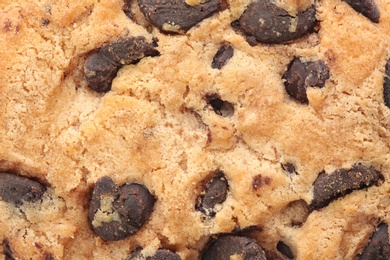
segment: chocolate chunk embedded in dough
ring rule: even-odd
[[[316,11],[315,6],[310,6],[307,10],[300,12],[295,16],[290,15],[287,11],[277,6],[270,0],[257,0],[250,4],[239,19],[239,27],[246,35],[255,37],[257,42],[270,44],[287,42],[298,38],[304,35],[304,34],[312,32],[317,22],[316,17],[315,19]]]
[[[149,260],[180,260],[181,258],[179,255],[169,250],[165,249],[160,249],[158,250],[157,250],[155,255],[147,257],[146,259]]]
[[[380,13],[378,8],[375,2],[375,0],[343,0],[347,3],[356,11],[360,13],[375,23],[378,23],[380,18]]]
[[[134,183],[130,184],[126,184],[120,187],[115,184],[111,178],[107,177],[103,177],[96,182],[90,203],[89,214],[89,221],[94,232],[104,240],[110,241],[121,240],[137,232],[146,221],[152,212],[155,200],[148,190],[142,185]]]
[[[54,260],[55,259],[53,255],[49,252],[45,252],[44,255],[43,259],[46,260]]]
[[[16,259],[14,258],[12,250],[8,239],[4,239],[2,245],[3,243],[3,253],[5,257],[5,260],[12,260]]]
[[[25,202],[36,202],[40,200],[46,190],[46,187],[38,182],[25,177],[18,176],[14,174],[2,172],[0,174],[0,199],[13,204],[16,206],[21,206]]]
[[[363,189],[371,186],[377,182],[382,176],[379,172],[372,168],[360,164],[356,164],[350,169],[341,169],[337,170],[330,174],[323,172],[319,174],[319,175],[313,184],[314,188],[314,198],[310,206],[311,209],[318,209],[326,206],[332,201],[338,198],[355,190]]]
[[[290,163],[286,163],[281,165],[283,169],[287,174],[291,176],[298,175],[299,175],[299,174],[296,169],[294,164]]]
[[[201,259],[204,260],[211,260],[209,259],[218,260],[223,260],[230,259],[235,256],[239,259],[266,260],[266,255],[262,248],[257,244],[255,240],[250,238],[246,237],[231,235],[224,235],[210,242],[203,252]]]
[[[389,240],[388,225],[385,223],[381,223],[377,228],[373,235],[372,236],[369,242],[358,259],[361,260],[386,260],[390,259],[390,247]]]
[[[137,0],[141,11],[149,22],[161,30],[169,32],[184,33],[197,24],[222,9],[223,0],[209,0],[194,6],[186,4],[185,0]]]
[[[272,179],[271,178],[267,176],[263,176],[260,174],[256,175],[255,175],[252,180],[252,187],[254,191],[258,190],[259,189],[263,186],[265,185],[269,185],[272,181]]]
[[[88,56],[85,63],[84,68],[85,79],[90,87],[98,93],[110,91],[112,81],[116,76],[118,71],[122,65],[127,65],[135,63],[147,56],[157,56],[159,53],[155,48],[156,43],[148,43],[142,35],[138,37],[133,37],[121,39],[117,41],[104,46],[97,51]]]
[[[386,106],[390,108],[390,60],[389,58],[385,67],[385,75],[383,88],[384,100]]]
[[[308,62],[303,62],[298,58],[294,58],[288,66],[287,70],[282,77],[286,91],[293,98],[303,104],[308,104],[307,92],[306,94],[307,87],[322,87],[325,85],[325,81],[329,78],[329,71],[325,63],[321,60]]]
[[[148,43],[142,35],[137,37],[133,37],[121,39],[115,42],[110,43],[110,44],[103,47],[99,50],[100,54],[102,55],[114,63],[120,65],[126,65],[134,63],[138,61],[142,58],[148,56],[156,56],[160,53],[155,49],[156,42]]]
[[[294,256],[289,246],[282,241],[279,241],[276,246],[277,250],[281,253],[288,259],[294,259]]]
[[[215,205],[222,203],[226,200],[228,189],[228,183],[222,171],[217,171],[211,180],[204,186],[204,190],[201,195],[198,199],[198,202],[196,206],[196,209],[204,213],[209,216],[214,216],[216,213]]]
[[[128,260],[135,260],[140,258],[141,256],[141,252],[143,248],[139,246],[135,248],[130,254],[127,259]]]
[[[215,55],[211,64],[211,67],[214,69],[220,69],[226,64],[229,59],[233,57],[234,52],[234,48],[229,44],[225,44],[219,49]]]
[[[208,94],[210,95],[206,95],[206,100],[208,104],[212,107],[215,113],[221,116],[225,117],[229,117],[233,115],[234,113],[234,107],[230,102],[222,100],[218,94]]]
[[[98,52],[97,52],[90,55],[87,59],[84,68],[85,78],[87,81],[89,86],[94,90],[99,93],[106,92],[110,90],[112,81],[116,76],[120,66],[119,66],[103,56]]]

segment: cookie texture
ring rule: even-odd
[[[0,259],[303,259],[389,259],[390,185],[390,5],[387,1],[371,0],[354,1],[344,0],[238,0],[89,0],[69,1],[26,0],[12,1],[0,1]]]

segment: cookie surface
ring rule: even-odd
[[[0,259],[356,259],[389,259],[390,187],[390,4],[387,0],[354,1],[328,0],[311,1],[279,0],[205,0],[149,0],[9,1],[0,2],[0,193]]]

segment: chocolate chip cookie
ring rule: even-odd
[[[389,229],[390,209],[390,3],[377,0],[239,0],[87,0],[71,1],[22,0],[0,2],[0,137],[0,259],[142,259],[153,260],[203,259],[390,259]]]

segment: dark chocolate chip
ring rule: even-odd
[[[378,23],[380,18],[380,13],[378,8],[375,2],[375,0],[343,0],[347,3],[356,11],[360,13],[375,23]]]
[[[185,0],[137,0],[141,11],[149,22],[161,30],[169,32],[184,33],[203,20],[211,16],[222,9],[223,0],[209,0],[194,6],[186,4]]]
[[[85,77],[87,81],[89,86],[95,91],[100,93],[110,91],[111,87],[112,80],[115,78],[120,67],[104,57],[104,56],[99,53],[101,52],[97,52],[90,55],[86,61],[84,69]]]
[[[132,10],[131,9],[131,5],[133,0],[124,0],[124,2],[122,8],[123,12],[128,16],[130,15],[131,17],[132,13],[131,15]],[[131,18],[130,16],[129,18]]]
[[[8,239],[4,239],[2,245],[3,243],[3,253],[5,256],[5,260],[13,260],[16,258],[14,258],[12,250],[9,243]]]
[[[221,99],[218,94],[209,94],[211,95],[206,95],[206,99],[209,105],[211,105],[211,106],[215,112],[217,114],[224,117],[229,117],[233,115],[234,113],[234,106],[230,103]]]
[[[282,241],[279,241],[276,246],[277,250],[281,253],[286,257],[289,259],[294,259],[294,256],[289,246]]]
[[[179,255],[169,250],[165,249],[158,249],[155,255],[147,257],[146,259],[149,260],[180,260],[181,258]]]
[[[133,15],[134,16],[131,12],[125,12],[125,14],[129,19],[133,19]]]
[[[281,165],[284,171],[285,171],[290,175],[299,175],[295,168],[294,164],[290,163],[286,163]]]
[[[42,20],[42,26],[47,26],[50,22],[50,20],[46,18]]]
[[[298,58],[294,58],[288,66],[287,70],[282,77],[284,81],[285,88],[288,94],[295,99],[303,104],[307,104],[308,102],[306,91],[307,87],[322,87],[325,85],[325,81],[329,78],[329,71],[327,67],[323,61],[303,62]]]
[[[137,247],[131,254],[127,259],[128,260],[136,260],[140,259],[153,260],[180,260],[181,258],[179,255],[169,250],[165,249],[158,249],[154,255],[153,256],[149,256],[145,258],[142,254],[142,247]]]
[[[363,252],[359,257],[358,259],[361,260],[386,260],[390,259],[390,249],[389,238],[388,225],[385,223],[381,223],[377,228]]]
[[[110,60],[119,65],[127,65],[132,64],[138,61],[142,58],[148,56],[156,56],[160,54],[155,48],[156,42],[148,43],[142,35],[138,37],[132,37],[123,39],[119,39],[118,41],[110,43],[110,44],[103,47],[99,50],[100,54]]]
[[[253,234],[254,232],[258,232],[262,231],[262,228],[258,226],[254,225],[250,225],[252,226],[247,226],[243,228],[239,227],[241,226],[236,226],[232,231],[233,234],[238,235],[244,236],[247,235]]]
[[[255,240],[250,238],[246,237],[231,235],[225,235],[211,241],[206,247],[202,254],[201,260],[211,260],[209,259],[218,260],[222,260],[231,259],[230,256],[239,256],[243,259],[250,260],[266,260],[266,255],[262,248],[257,244]]]
[[[13,174],[1,172],[0,175],[0,195],[1,199],[16,206],[21,206],[25,202],[36,202],[41,199],[43,195],[46,190],[46,187],[38,182],[25,177],[18,176]]]
[[[44,258],[42,259],[47,260],[54,260],[54,259],[53,255],[49,252],[45,252],[44,254]]]
[[[127,259],[128,260],[135,260],[140,258],[141,252],[143,248],[140,246],[137,247],[132,251]]]
[[[386,106],[390,108],[390,58],[387,62],[385,69],[385,75],[383,88],[384,100]]]
[[[148,43],[142,35],[138,37],[133,37],[121,39],[117,41],[104,46],[97,51],[88,56],[84,66],[85,79],[90,87],[98,93],[110,91],[112,81],[116,76],[118,71],[122,65],[127,65],[135,63],[144,57],[149,56],[155,56],[159,54],[155,48],[157,43]]]
[[[325,172],[321,172],[313,184],[314,188],[314,198],[310,206],[311,209],[319,209],[328,205],[332,201],[355,190],[363,189],[371,186],[377,182],[378,180],[384,178],[379,172],[372,168],[370,168],[360,164],[356,164],[350,169],[341,169],[337,170],[330,174],[326,174]]]
[[[97,181],[92,194],[89,211],[89,221],[94,232],[104,240],[109,241],[121,240],[137,232],[146,221],[151,214],[154,204],[154,198],[144,186],[134,183],[130,184],[126,184],[120,187],[115,184],[111,178],[107,177],[103,177]]]
[[[231,57],[233,57],[234,52],[234,48],[229,44],[225,44],[218,50],[213,59],[211,66],[214,69],[221,69],[227,62]]]
[[[254,177],[252,181],[252,187],[255,191],[256,190],[262,186],[263,182],[261,178],[261,175],[260,174],[255,176]]]
[[[198,202],[195,209],[204,213],[208,216],[214,216],[216,213],[215,205],[222,203],[226,200],[228,189],[228,183],[222,171],[217,171],[214,175],[212,179],[203,187],[204,189],[201,195],[198,199]]]
[[[246,35],[255,37],[257,42],[270,44],[287,42],[298,38],[308,33],[312,32],[317,23],[315,16],[317,11],[313,5],[303,12],[298,13],[297,16],[292,16],[285,10],[277,6],[270,0],[257,0],[250,4],[247,8],[238,21],[240,30],[244,32]]]

